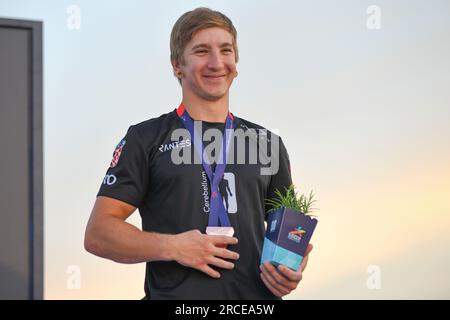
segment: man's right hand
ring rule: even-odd
[[[172,255],[172,259],[184,266],[195,268],[205,273],[214,278],[220,278],[220,273],[210,267],[210,265],[226,269],[234,269],[234,263],[224,260],[225,259],[229,259],[236,260],[240,257],[238,253],[226,249],[226,245],[232,245],[237,244],[238,240],[234,237],[202,234],[199,230],[192,230],[172,236],[172,246],[173,251]]]

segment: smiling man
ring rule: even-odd
[[[132,126],[114,150],[113,157],[100,189],[86,229],[85,248],[93,254],[122,263],[135,263],[146,262],[145,299],[279,299],[297,287],[308,259],[309,247],[299,271],[295,272],[282,266],[275,268],[269,263],[259,265],[267,215],[265,199],[273,197],[276,189],[283,190],[292,184],[287,151],[280,139],[279,152],[274,155],[279,163],[270,175],[261,174],[261,170],[268,163],[240,163],[236,160],[243,151],[243,159],[251,158],[250,144],[255,141],[260,147],[261,136],[257,132],[265,132],[264,128],[234,115],[229,111],[229,90],[237,74],[236,65],[238,60],[237,33],[231,21],[222,13],[205,8],[198,8],[182,15],[173,27],[170,44],[172,68],[182,88],[182,101],[176,110]],[[174,152],[185,152],[189,155],[203,155],[208,130],[223,133],[218,154],[207,157],[198,163],[173,163]],[[142,231],[125,221],[138,207],[143,225]],[[246,136],[243,149],[229,142],[234,140],[233,132],[239,128]],[[180,129],[188,131],[188,137],[181,140],[173,138],[173,133]],[[273,141],[279,137],[266,133],[263,138]],[[195,139],[196,132],[204,139]]]

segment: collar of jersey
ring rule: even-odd
[[[185,106],[182,104],[184,103],[180,103],[179,107],[177,109],[177,113],[178,117],[182,118],[181,117],[185,111]],[[229,116],[231,120],[234,120],[234,117],[232,113],[230,112],[228,112],[228,116]]]

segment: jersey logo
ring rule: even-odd
[[[107,176],[106,174],[103,180],[103,184],[105,185],[105,184],[110,186],[114,184],[117,180],[117,177],[115,175],[111,174],[107,174]]]
[[[114,168],[117,165],[121,155],[122,151],[123,148],[126,143],[126,140],[124,139],[122,139],[118,145],[116,147],[115,151],[114,151],[112,160],[110,164],[110,168]]]
[[[187,140],[174,141],[170,143],[166,144],[161,144],[158,149],[161,153],[162,152],[173,150],[179,148],[189,147],[191,146],[191,142],[190,139],[185,139]]]

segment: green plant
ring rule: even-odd
[[[278,209],[282,207],[290,208],[302,214],[313,216],[310,212],[317,210],[311,206],[317,201],[314,199],[314,195],[312,191],[310,192],[309,196],[302,195],[298,196],[295,190],[295,186],[293,184],[288,188],[285,187],[286,194],[282,194],[278,189],[275,190],[276,198],[272,199],[266,199],[267,204],[272,207],[269,211],[273,211]]]

